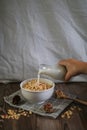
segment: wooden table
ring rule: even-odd
[[[81,111],[80,111],[76,109],[72,111],[73,113],[69,119],[67,118],[62,118],[61,115],[55,119],[47,117],[43,117],[35,114],[34,113],[29,115],[29,117],[25,116],[21,116],[18,120],[16,119],[0,119],[0,130],[87,130],[87,106],[77,103],[73,102],[64,112],[71,108],[71,106],[79,106],[81,109]],[[56,87],[61,88],[64,90],[77,95],[80,98],[86,101],[87,101],[87,83],[85,82],[78,82],[74,83],[75,82],[71,83],[60,83],[56,84]],[[19,86],[20,83],[19,82],[17,83],[12,83],[4,84],[0,83],[0,107],[6,110],[4,111],[7,111],[9,109],[14,109],[6,103],[4,102],[3,97],[11,94],[19,89],[20,89]],[[2,110],[1,109],[0,115],[2,114]]]

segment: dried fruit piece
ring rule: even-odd
[[[20,96],[19,95],[15,95],[13,98],[12,102],[14,105],[18,105],[21,100]]]

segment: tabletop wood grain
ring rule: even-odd
[[[82,111],[74,110],[72,115],[69,119],[65,118],[62,118],[61,115],[59,116],[55,119],[34,114],[35,113],[30,114],[29,117],[25,116],[21,116],[18,120],[14,119],[4,119],[2,120],[1,116],[0,119],[0,130],[87,130],[87,106],[80,104],[76,102],[73,102],[67,109],[66,108],[62,114],[69,109],[70,109],[71,106],[77,106],[82,109],[80,110]],[[87,101],[87,82],[72,82],[68,83],[57,83],[56,86],[57,88],[69,93],[69,92],[76,95],[81,99]],[[0,115],[2,115],[2,113],[1,108],[5,110],[6,112],[9,109],[15,109],[17,108],[13,108],[6,103],[4,102],[3,97],[7,96],[20,89],[19,84],[21,83],[19,82],[15,83],[11,83],[5,84],[0,83]]]

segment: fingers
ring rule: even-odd
[[[68,71],[65,76],[65,81],[69,81],[71,78],[72,77],[70,73]]]
[[[60,62],[59,60],[59,65],[62,65],[66,67],[67,72],[65,76],[65,81],[66,81],[70,80],[71,76],[70,77],[70,72],[69,74],[67,67],[68,69],[67,60],[61,60]]]
[[[59,61],[59,64],[65,66],[67,71],[67,72],[65,76],[65,81],[67,81],[71,79],[72,77],[72,76],[76,75],[77,71],[77,65],[75,60],[71,59],[67,59]]]

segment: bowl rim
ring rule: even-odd
[[[32,80],[33,79],[38,79],[36,78],[28,78],[30,79],[23,80],[20,84],[20,89],[28,92],[37,93],[45,92],[51,90],[49,89],[54,89],[55,85],[55,83],[51,80],[44,78],[39,78],[42,80],[46,80],[52,83],[52,87],[48,89],[39,91],[40,90],[34,91],[23,88],[23,84],[27,82],[28,81]]]

